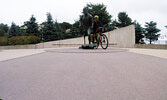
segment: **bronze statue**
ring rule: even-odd
[[[84,46],[86,44],[85,41],[85,36],[88,35],[89,39],[88,37],[89,41],[89,45],[90,43],[90,35],[92,30],[91,30],[93,19],[92,15],[88,13],[88,9],[86,6],[83,10],[83,14],[80,18],[80,22],[79,20],[81,26],[84,28]]]

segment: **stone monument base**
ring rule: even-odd
[[[93,49],[97,47],[97,44],[84,44],[86,45],[82,45],[78,48],[81,49]]]

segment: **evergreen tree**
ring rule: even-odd
[[[136,44],[142,43],[140,42],[143,41],[144,35],[144,28],[142,28],[140,24],[138,22],[134,22],[135,26],[135,37],[136,35],[135,40]]]
[[[36,18],[32,15],[29,21],[28,21],[23,24],[27,27],[26,32],[30,35],[32,35],[39,36],[38,25],[36,21]]]
[[[79,21],[75,21],[75,22],[72,26],[72,27],[71,31],[74,36],[74,37],[78,37],[83,35],[82,32],[79,32],[83,30],[80,26],[79,28]]]
[[[5,24],[1,23],[0,25],[0,29],[4,30],[7,34],[9,28],[7,24]]]
[[[157,23],[152,21],[148,22],[146,22],[145,28],[146,26],[145,31],[145,36],[148,40],[149,39],[150,44],[154,41],[158,40],[158,37],[161,35],[157,33],[160,32],[160,29],[157,28]]]
[[[79,34],[77,27],[76,27],[73,25],[71,29],[72,34],[71,32],[71,38],[78,37],[78,32]]]
[[[57,40],[63,39],[63,37],[62,30],[60,25],[57,21],[57,19],[55,23],[54,24],[55,29],[56,27],[56,31],[55,31],[57,36],[56,39]]]
[[[0,29],[0,37],[3,37],[5,35],[5,31],[2,29]]]
[[[21,27],[17,26],[13,21],[12,24],[9,30],[9,37],[18,36],[20,36],[20,28]]]
[[[43,37],[44,41],[49,41],[58,40],[59,39],[57,27],[56,28],[55,22],[54,22],[50,13],[47,13],[47,21],[43,23],[44,26],[42,30]]]
[[[123,27],[128,26],[132,24],[132,20],[128,15],[126,12],[120,12],[118,15],[118,21],[115,21],[116,27],[120,28]]]

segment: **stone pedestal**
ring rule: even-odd
[[[81,49],[93,49],[98,46],[96,45],[98,44],[84,44],[86,45],[82,45],[78,48]]]

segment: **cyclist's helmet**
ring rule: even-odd
[[[94,16],[95,19],[99,19],[99,16],[97,15]]]

